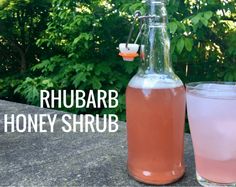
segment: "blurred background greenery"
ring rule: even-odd
[[[80,89],[88,90],[95,89],[117,89],[120,94],[119,98],[120,104],[117,109],[102,109],[98,110],[90,109],[71,109],[70,112],[79,113],[117,113],[121,120],[125,120],[125,90],[129,80],[137,70],[138,61],[129,63],[123,61],[118,55],[117,46],[121,43],[126,41],[130,27],[131,15],[138,9],[144,11],[140,0],[54,0],[0,0],[0,99],[37,105],[39,104],[39,93],[41,89],[63,89],[67,90]],[[169,30],[172,40],[172,46],[171,53],[175,70],[179,77],[185,82],[213,80],[218,81],[236,81],[236,0],[169,0],[168,8],[169,16]]]

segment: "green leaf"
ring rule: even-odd
[[[185,38],[185,47],[187,51],[191,52],[193,48],[193,39],[189,38]]]
[[[76,45],[81,39],[81,36],[79,36],[75,38],[72,44],[72,45]]]
[[[176,31],[178,27],[176,23],[174,22],[170,22],[168,26],[169,26],[170,32],[172,34],[174,34]]]
[[[227,72],[224,78],[225,81],[228,81],[233,82],[234,80],[234,74],[233,76],[232,72]]]
[[[213,16],[213,12],[212,11],[208,11],[204,13],[204,17],[208,20]]]
[[[184,31],[186,31],[186,27],[184,23],[180,22],[177,22],[178,27],[182,29]]]
[[[125,68],[125,71],[129,74],[133,73],[134,71],[135,69],[136,71],[137,64],[133,63],[126,63],[124,64]]]
[[[196,25],[197,24],[198,24],[201,18],[201,14],[200,13],[198,14],[191,19],[192,23]]]
[[[102,74],[102,73],[107,74],[108,74],[112,73],[112,69],[110,67],[108,63],[101,62],[101,63],[97,65],[95,69],[96,69],[95,74],[98,76]]]
[[[87,67],[87,71],[92,71],[94,68],[94,64],[88,64]]]
[[[177,43],[177,51],[180,55],[181,54],[184,48],[185,44],[185,42],[183,38],[180,38]]]
[[[76,45],[80,42],[82,42],[80,41],[84,42],[88,41],[92,39],[92,35],[87,33],[82,33],[77,37],[75,38],[72,44],[72,45]]]
[[[93,89],[99,89],[103,86],[102,85],[98,78],[94,77],[93,76],[92,83]]]
[[[176,48],[177,42],[178,42],[177,38],[173,38],[171,41],[171,54],[173,54]]]
[[[81,82],[85,82],[87,79],[87,75],[83,72],[79,73],[79,74],[75,76],[73,83],[73,84],[77,89],[81,83]]]
[[[208,25],[208,20],[206,18],[202,17],[200,18],[202,19],[200,19],[203,25],[207,27]]]

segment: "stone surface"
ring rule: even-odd
[[[3,133],[3,114],[42,114],[46,113],[62,115],[62,113],[57,111],[42,109],[36,107],[3,101],[0,101],[0,186],[89,186],[145,186],[144,184],[134,181],[127,173],[126,163],[127,157],[126,134],[125,123],[120,121],[119,132],[114,134],[108,133],[63,133],[58,128],[63,124],[59,119],[56,123],[58,129],[53,133]],[[171,186],[199,186],[195,179],[195,170],[192,145],[190,136],[186,134],[185,143],[185,149],[186,173],[184,177],[178,182]]]

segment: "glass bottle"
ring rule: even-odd
[[[149,0],[145,3],[148,4],[149,14],[143,17],[146,23],[146,28],[142,38],[141,53],[141,63],[138,73],[130,80],[126,93],[127,115],[128,147],[128,166],[129,174],[139,181],[151,184],[168,184],[176,181],[183,176],[185,170],[184,159],[184,135],[185,113],[186,106],[185,99],[185,89],[182,82],[174,72],[172,68],[170,56],[170,42],[167,30],[167,13],[164,0]]]

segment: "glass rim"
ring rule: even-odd
[[[186,88],[190,90],[197,90],[201,91],[199,90],[205,91],[203,90],[207,91],[224,92],[232,92],[236,91],[236,82],[232,82],[216,81],[201,81],[199,82],[191,82],[186,84]],[[222,89],[220,88],[213,88],[209,87],[209,88],[204,87],[206,88],[196,87],[199,85],[204,85],[202,84],[207,84],[211,85],[213,84],[220,85],[224,85],[235,86],[235,90],[232,90],[232,87],[227,89],[227,88]]]

